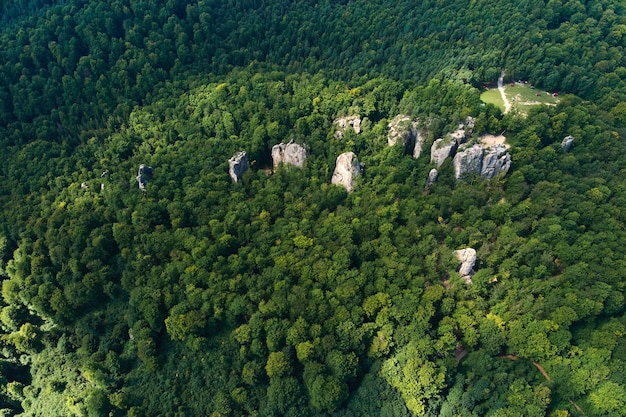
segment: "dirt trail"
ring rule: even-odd
[[[505,110],[504,112],[505,114],[509,112],[511,108],[511,105],[507,98],[505,94],[504,83],[505,70],[502,70],[501,75],[498,80],[498,88],[500,92],[503,102],[504,102]]]

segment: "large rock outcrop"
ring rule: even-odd
[[[400,142],[404,148],[408,150],[417,136],[417,129],[418,121],[412,121],[408,115],[400,114],[395,117],[388,125],[389,130],[388,135],[388,145],[393,146]]]
[[[564,152],[569,152],[573,144],[574,138],[573,136],[569,135],[562,140],[561,146]]]
[[[334,136],[338,139],[342,139],[345,131],[350,128],[352,128],[355,134],[360,134],[361,130],[360,126],[361,124],[361,120],[360,116],[348,116],[335,119],[334,122],[340,128],[336,130]]]
[[[229,174],[234,182],[238,182],[242,177],[245,172],[249,169],[249,165],[246,151],[242,151],[228,160],[229,166]]]
[[[363,167],[353,152],[347,152],[337,156],[336,165],[330,182],[333,184],[342,186],[349,192],[353,191],[355,179],[362,174]]]
[[[281,163],[285,164],[289,164],[297,167],[302,168],[307,156],[305,147],[296,143],[295,144],[292,139],[288,144],[281,143],[272,147],[272,155],[274,171],[278,168]]]
[[[458,143],[456,139],[450,136],[444,138],[440,138],[435,140],[431,147],[431,163],[435,163],[439,168],[444,163],[445,159],[452,156],[455,152],[458,147]]]
[[[500,144],[488,147],[481,144],[475,144],[473,145],[465,144],[460,146],[453,160],[455,176],[456,180],[462,180],[467,177],[477,174],[484,179],[491,179],[501,174],[506,174],[509,170],[511,166],[511,157],[507,150],[506,146]]]
[[[500,144],[485,149],[485,151],[480,172],[481,177],[485,179],[491,179],[499,175],[508,173],[511,166],[511,156],[508,152],[506,146]]]
[[[472,282],[471,278],[475,272],[473,269],[476,261],[476,253],[475,249],[471,248],[465,248],[467,249],[456,250],[454,253],[457,258],[461,264],[461,266],[459,270],[459,274],[466,284],[471,284]]]
[[[477,144],[470,146],[466,144],[460,146],[456,154],[453,159],[453,165],[456,179],[458,180],[480,172],[482,167],[484,150],[481,145]]]

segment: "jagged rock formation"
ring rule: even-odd
[[[353,152],[346,152],[337,157],[335,169],[332,176],[331,181],[332,184],[343,186],[349,193],[354,189],[354,181],[358,176],[362,174],[363,167]]]
[[[136,179],[138,183],[139,189],[143,191],[144,192],[146,192],[146,187],[148,182],[148,178],[152,176],[153,172],[153,168],[142,164],[139,166],[138,173]]]
[[[457,258],[461,264],[461,266],[459,270],[459,274],[466,284],[471,284],[472,282],[471,278],[475,272],[473,269],[476,261],[476,253],[475,249],[471,248],[465,248],[467,249],[456,250],[454,253]]]
[[[458,148],[458,150],[453,159],[454,172],[457,180],[462,179],[470,175],[481,172],[484,150],[482,146],[478,144],[471,145],[465,144]]]
[[[502,174],[506,174],[509,170],[511,166],[511,156],[508,152],[506,146],[500,144],[485,149],[485,151],[480,172],[481,177],[485,179],[491,179],[502,173]]]
[[[408,148],[413,144],[413,140],[417,137],[417,121],[412,121],[408,115],[400,114],[395,117],[388,125],[389,129],[388,136],[388,145],[393,146],[399,142],[406,148]]]
[[[273,146],[272,151],[273,167],[275,171],[281,163],[285,164],[289,164],[297,167],[302,168],[307,155],[305,147],[292,141],[287,144],[281,143]]]
[[[574,138],[573,136],[569,135],[562,140],[561,146],[564,152],[569,152],[573,144]]]
[[[453,155],[458,147],[458,143],[456,139],[450,136],[445,137],[447,138],[440,138],[434,141],[433,145],[431,147],[431,163],[435,163],[439,168],[444,163],[445,159]]]
[[[228,160],[229,166],[229,174],[234,182],[238,182],[242,177],[245,172],[249,169],[249,165],[246,151],[242,151]]]
[[[361,131],[360,126],[361,122],[361,118],[357,115],[358,116],[348,116],[335,119],[334,123],[338,125],[339,129],[335,131],[334,136],[338,139],[342,139],[345,131],[350,127],[354,130],[355,134],[360,134]]]
[[[438,177],[438,173],[437,169],[433,168],[434,169],[431,169],[428,175],[426,186],[428,188],[434,184],[437,181]]]

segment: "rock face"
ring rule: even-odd
[[[249,165],[246,151],[242,151],[228,160],[229,166],[229,174],[234,182],[238,182],[242,177],[245,172],[249,169]]]
[[[459,270],[459,274],[466,284],[472,284],[471,278],[475,272],[473,269],[476,261],[476,251],[472,248],[465,248],[467,249],[456,250],[454,253],[461,264],[461,266]]]
[[[433,168],[434,169],[431,169],[428,175],[426,186],[428,188],[433,185],[437,181],[438,177],[438,173],[437,169]]]
[[[458,150],[453,159],[454,172],[457,180],[462,179],[470,175],[481,172],[484,151],[483,147],[477,144],[470,146],[463,144]]]
[[[304,146],[294,143],[292,139],[288,144],[281,143],[273,146],[272,151],[272,155],[274,171],[278,168],[281,163],[288,164],[301,168],[302,168],[307,155]]]
[[[142,164],[139,166],[138,173],[136,179],[138,183],[139,189],[143,191],[144,192],[146,192],[146,187],[148,182],[148,178],[152,176],[153,172],[153,168]]]
[[[363,167],[353,152],[346,152],[338,156],[336,162],[336,166],[331,179],[332,184],[343,186],[349,193],[354,189],[354,181],[358,176],[362,174]]]
[[[508,153],[505,145],[496,145],[486,149],[482,163],[482,167],[480,171],[481,177],[485,179],[492,179],[501,173],[506,174],[509,170],[511,166],[511,155]]]
[[[561,146],[564,152],[569,152],[572,146],[574,139],[575,138],[569,135],[562,140]]]
[[[398,142],[408,149],[412,144],[417,135],[417,122],[412,120],[408,115],[400,114],[395,117],[388,125],[389,130],[388,137],[388,145],[393,146]]]
[[[460,180],[477,173],[484,179],[491,179],[502,173],[506,174],[509,170],[511,166],[511,157],[505,145],[498,145],[487,147],[480,144],[475,144],[471,146],[465,144],[459,148],[453,160],[453,164],[455,173],[455,179]]]
[[[453,137],[447,136],[449,137],[436,139],[431,147],[431,163],[435,163],[439,168],[444,163],[445,159],[453,155],[456,150],[458,146],[458,142]]]
[[[338,139],[342,139],[345,131],[350,127],[354,130],[355,134],[360,134],[361,130],[360,126],[361,120],[359,116],[347,116],[345,117],[338,118],[334,120],[334,123],[338,125],[339,129],[335,131],[334,136]]]

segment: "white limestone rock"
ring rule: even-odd
[[[475,272],[473,269],[476,261],[476,253],[475,249],[471,248],[465,248],[467,249],[456,250],[454,253],[457,258],[461,264],[461,266],[459,270],[459,274],[464,281],[468,285],[472,283],[471,278]]]
[[[249,168],[249,164],[246,151],[242,151],[228,160],[229,166],[229,174],[233,181],[237,182],[241,179],[243,175]]]
[[[278,167],[281,164],[287,164],[302,168],[306,159],[307,155],[305,147],[292,141],[287,144],[281,143],[273,146],[272,151],[273,167],[275,172]]]
[[[355,179],[362,174],[363,167],[353,152],[347,152],[337,156],[336,165],[331,180],[332,184],[343,186],[348,192],[353,192]]]

